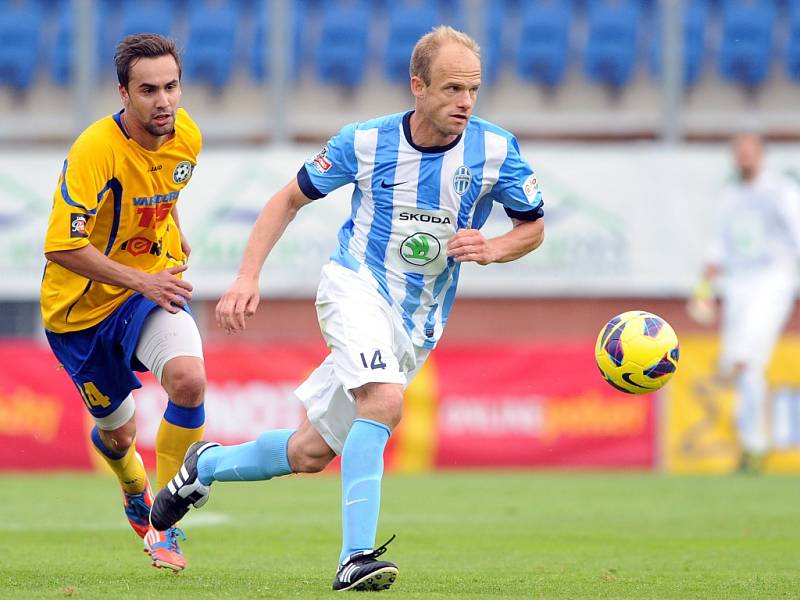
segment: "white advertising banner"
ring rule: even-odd
[[[681,295],[689,292],[700,272],[710,221],[721,188],[733,172],[727,146],[666,148],[654,143],[630,143],[623,145],[523,145],[523,154],[535,168],[545,201],[546,236],[543,246],[531,255],[511,263],[490,266],[466,265],[461,274],[461,294],[478,296],[633,295]],[[294,146],[284,149],[242,150],[219,149],[204,151],[190,183],[180,198],[180,217],[193,248],[186,277],[195,285],[195,298],[215,298],[232,282],[253,222],[267,198],[294,176],[304,159],[319,148]],[[0,152],[0,299],[36,299],[44,263],[43,238],[53,195],[66,151]],[[345,187],[301,210],[267,261],[261,280],[264,295],[283,297],[314,295],[320,269],[336,246],[339,227],[347,217],[352,186]],[[770,168],[792,172],[797,161],[789,147],[774,147],[767,156]],[[504,212],[497,205],[483,231],[488,236],[499,235],[511,225]]]

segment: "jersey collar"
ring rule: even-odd
[[[121,117],[122,113],[125,109],[121,109],[119,112],[114,114],[113,118],[115,122],[126,139],[131,139],[127,132],[122,122]]]
[[[457,145],[461,140],[463,133],[458,135],[453,141],[446,145],[440,146],[419,146],[413,142],[410,127],[410,119],[414,111],[412,110],[403,115],[403,130],[407,143],[418,152],[427,153],[439,153],[448,151]]]

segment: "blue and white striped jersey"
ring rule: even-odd
[[[297,174],[299,186],[308,198],[317,199],[346,184],[354,183],[350,216],[338,233],[339,244],[331,259],[370,278],[388,302],[400,314],[413,343],[426,348],[433,348],[440,337],[455,296],[460,265],[446,255],[447,242],[460,228],[481,228],[491,211],[492,201],[500,202],[510,216],[524,220],[535,220],[543,215],[541,194],[531,167],[520,155],[517,141],[508,131],[473,116],[463,134],[446,147],[420,147],[412,143],[409,111],[345,126],[317,155],[306,162]]]

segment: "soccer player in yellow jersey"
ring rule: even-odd
[[[206,381],[200,335],[188,307],[193,286],[182,278],[190,248],[180,229],[176,205],[181,191],[190,180],[202,144],[200,130],[185,111],[179,108],[181,64],[174,42],[156,34],[137,34],[124,38],[116,48],[115,60],[123,109],[90,125],[76,140],[65,159],[54,198],[45,241],[46,264],[41,291],[41,310],[49,344],[77,388],[96,424],[90,436],[94,447],[115,473],[122,487],[125,513],[131,525],[140,537],[155,566],[181,570],[187,565],[177,543],[183,533],[174,527],[158,532],[149,525],[152,492],[142,460],[135,448],[134,402],[131,391],[142,386],[133,371],[151,370],[170,397],[156,440],[158,488],[163,487],[178,471],[188,446],[201,439],[205,420],[203,401]]]

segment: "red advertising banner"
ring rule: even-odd
[[[25,341],[0,342],[0,469],[87,469],[92,467],[88,452],[85,427],[86,409],[77,390],[46,345]]]
[[[655,413],[653,396],[633,396],[616,391],[599,378],[592,353],[592,343],[538,343],[524,344],[507,344],[443,347],[432,354],[438,382],[437,446],[433,465],[440,467],[484,466],[609,468],[614,467],[650,467],[654,465]]]
[[[404,421],[392,437],[386,458],[387,469],[411,471],[433,468],[490,467],[646,468],[654,465],[655,413],[653,396],[633,397],[613,390],[598,377],[589,344],[538,343],[446,346],[435,351],[426,366],[407,391]],[[87,437],[93,424],[80,396],[45,344],[5,340],[0,343],[0,469],[90,469],[97,463]],[[208,380],[206,398],[206,438],[230,445],[250,440],[269,429],[296,427],[304,417],[304,410],[292,391],[328,353],[323,343],[303,345],[214,345],[205,349]],[[144,386],[136,392],[137,448],[152,469],[155,440],[167,397],[149,373],[140,375]]]

